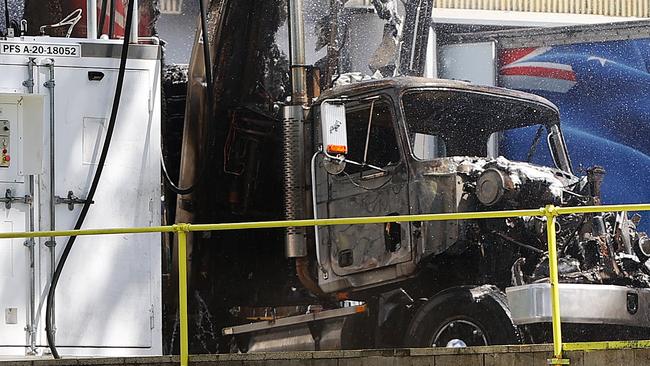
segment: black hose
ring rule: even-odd
[[[108,0],[102,0],[101,10],[100,17],[97,34],[98,38],[100,38],[102,34],[104,27],[105,23],[105,19],[107,15],[107,6]]]
[[[98,165],[96,170],[86,199],[75,225],[74,230],[82,229],[81,228],[88,212],[99,182],[105,163],[107,157],[119,107],[122,92],[129,46],[132,20],[134,11],[133,1],[129,1],[125,30],[124,41],[122,48],[117,83],[110,118],[104,143],[102,149]],[[52,281],[49,289],[46,308],[46,329],[48,345],[54,358],[59,359],[60,357],[54,342],[54,332],[52,328],[52,308],[57,284],[66,261],[77,236],[71,236],[68,240],[57,265],[52,277]]]
[[[116,13],[115,5],[115,1],[117,0],[110,0],[109,21],[109,31],[108,35],[110,40],[114,37],[115,27],[115,11]]]
[[[198,0],[200,8],[200,14],[201,20],[204,62],[206,86],[208,118],[213,119],[213,92],[212,69],[208,39],[207,18],[207,14],[203,0]],[[164,159],[161,152],[161,165],[163,173],[164,173],[165,181],[170,190],[179,195],[185,195],[193,192],[196,185],[202,178],[207,168],[207,156],[203,156],[198,175],[193,184],[186,188],[182,188],[175,184],[168,173]],[[208,146],[206,151],[210,151],[211,148],[210,143],[212,139],[209,131],[212,126],[208,125]]]
[[[176,185],[171,178],[167,170],[161,148],[161,157],[160,155],[161,162],[161,166],[165,181],[166,184],[171,191],[179,195],[185,195],[193,192],[195,186],[193,185],[187,188],[182,188]]]
[[[4,4],[5,10],[4,8],[5,24],[5,34],[7,35],[9,34],[10,22],[9,9],[8,4],[8,0],[4,0]]]

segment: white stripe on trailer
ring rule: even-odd
[[[509,64],[502,67],[501,66],[501,70],[517,67],[534,67],[543,68],[556,69],[568,71],[573,71],[572,67],[571,65],[549,62],[524,62],[516,61]]]
[[[506,88],[526,90],[537,90],[564,93],[568,92],[572,87],[576,85],[576,82],[568,80],[552,78],[548,78],[532,76],[508,75],[500,75],[500,84]]]

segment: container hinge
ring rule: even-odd
[[[5,203],[5,207],[6,209],[10,209],[12,205],[12,203],[17,202],[19,203],[30,204],[32,203],[32,198],[30,195],[20,196],[13,196],[11,189],[6,189],[4,197],[0,198],[0,202],[4,202]]]
[[[63,198],[58,196],[55,196],[55,204],[67,204],[68,206],[68,210],[72,211],[74,210],[74,206],[78,204],[85,204],[88,200],[79,198],[74,195],[73,191],[68,191],[67,197]],[[92,205],[95,201],[89,201]]]

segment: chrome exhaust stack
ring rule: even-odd
[[[304,106],[308,103],[306,81],[305,45],[303,9],[303,0],[289,0],[290,62],[292,96],[291,105],[283,107],[282,139],[283,149],[282,154],[283,180],[283,203],[286,220],[296,220],[306,218],[305,164],[305,131],[304,120],[305,115]],[[285,253],[288,258],[307,257],[306,236],[306,227],[290,227],[286,229],[285,246]]]
[[[296,220],[305,218],[306,204],[304,150],[304,111],[302,105],[284,106],[283,114],[282,137],[283,149],[282,153],[283,177],[283,198],[285,220]],[[288,227],[286,231],[285,244],[285,253],[288,258],[303,257],[307,256],[306,237],[306,227]]]

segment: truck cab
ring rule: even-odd
[[[322,95],[314,109],[316,118],[330,117],[323,110],[343,105],[347,140],[346,154],[341,154],[322,146],[323,153],[314,166],[315,177],[316,217],[321,218],[446,213],[504,208],[535,208],[551,203],[562,204],[562,186],[579,181],[574,175],[560,126],[558,108],[542,98],[525,93],[500,88],[476,86],[457,81],[416,78],[399,78],[343,86]],[[413,276],[421,263],[439,254],[462,254],[474,244],[471,229],[476,223],[449,221],[329,226],[318,229],[320,268],[319,284],[325,292],[361,289],[377,286]],[[511,146],[498,143],[511,135],[520,137],[533,146],[529,161],[540,164],[515,163],[498,156]],[[517,178],[542,183],[538,192],[528,192],[529,197],[518,203],[515,194],[505,192],[509,187],[498,187],[505,178],[515,191],[514,183],[507,175],[525,175],[526,170],[536,172],[536,176]],[[329,130],[316,135],[315,147],[323,145],[323,137]],[[477,186],[477,182],[486,171],[488,176]],[[501,183],[488,180],[494,175]]]

